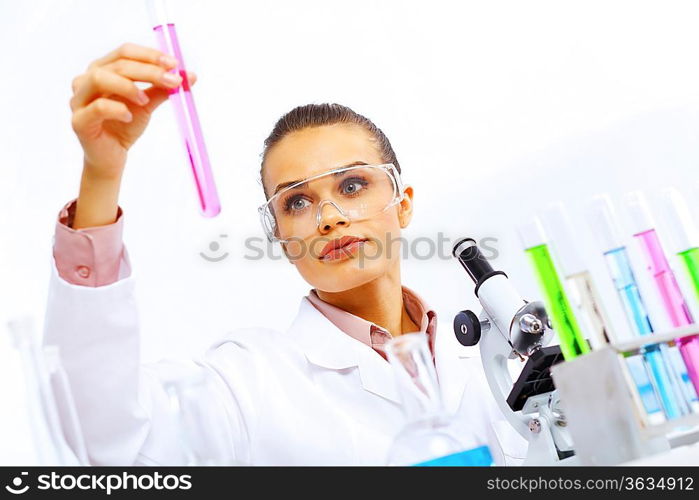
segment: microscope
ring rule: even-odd
[[[527,457],[523,465],[575,465],[576,459],[570,435],[566,428],[567,422],[549,369],[563,359],[559,346],[545,347],[554,333],[544,305],[539,301],[528,302],[519,295],[504,272],[494,270],[480,251],[474,239],[464,237],[453,246],[453,253],[476,285],[474,292],[483,309],[479,316],[469,310],[460,311],[454,318],[454,332],[458,341],[465,346],[479,345],[481,358],[487,381],[497,403],[507,420],[529,443]],[[527,361],[517,380],[513,382],[508,366],[508,360]]]

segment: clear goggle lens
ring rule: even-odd
[[[322,214],[329,210],[338,211],[351,221],[364,220],[375,216],[402,200],[403,190],[399,175],[393,163],[384,165],[354,166],[331,170],[284,188],[273,196],[259,209],[263,227],[270,241],[276,240],[284,242],[290,239],[305,239],[316,232],[322,220]]]

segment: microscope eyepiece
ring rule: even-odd
[[[482,283],[492,276],[500,274],[507,276],[501,271],[495,271],[487,260],[480,251],[474,238],[463,238],[455,243],[452,253],[457,259],[467,272],[476,285],[475,294],[478,295],[478,289]]]

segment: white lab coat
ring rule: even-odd
[[[248,464],[271,465],[383,465],[393,437],[401,428],[404,418],[391,366],[371,348],[343,333],[303,296],[295,319],[285,332],[258,327],[233,330],[196,360],[141,364],[139,356],[140,332],[133,276],[99,288],[73,285],[59,277],[53,260],[45,322],[44,343],[59,346],[64,367],[68,375],[92,465],[168,465],[178,462],[180,454],[162,380],[175,372],[204,370],[213,375],[220,393],[220,415],[228,424],[226,432],[214,430],[234,451],[236,461]],[[526,453],[526,442],[505,422],[488,389],[479,358],[466,353],[450,331],[451,322],[443,322],[435,342],[435,362],[446,409],[489,444],[497,464],[520,464]]]

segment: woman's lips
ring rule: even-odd
[[[333,249],[327,252],[324,256],[320,257],[320,261],[331,261],[342,260],[348,258],[353,255],[357,253],[358,249],[368,240],[355,240],[343,246]]]

